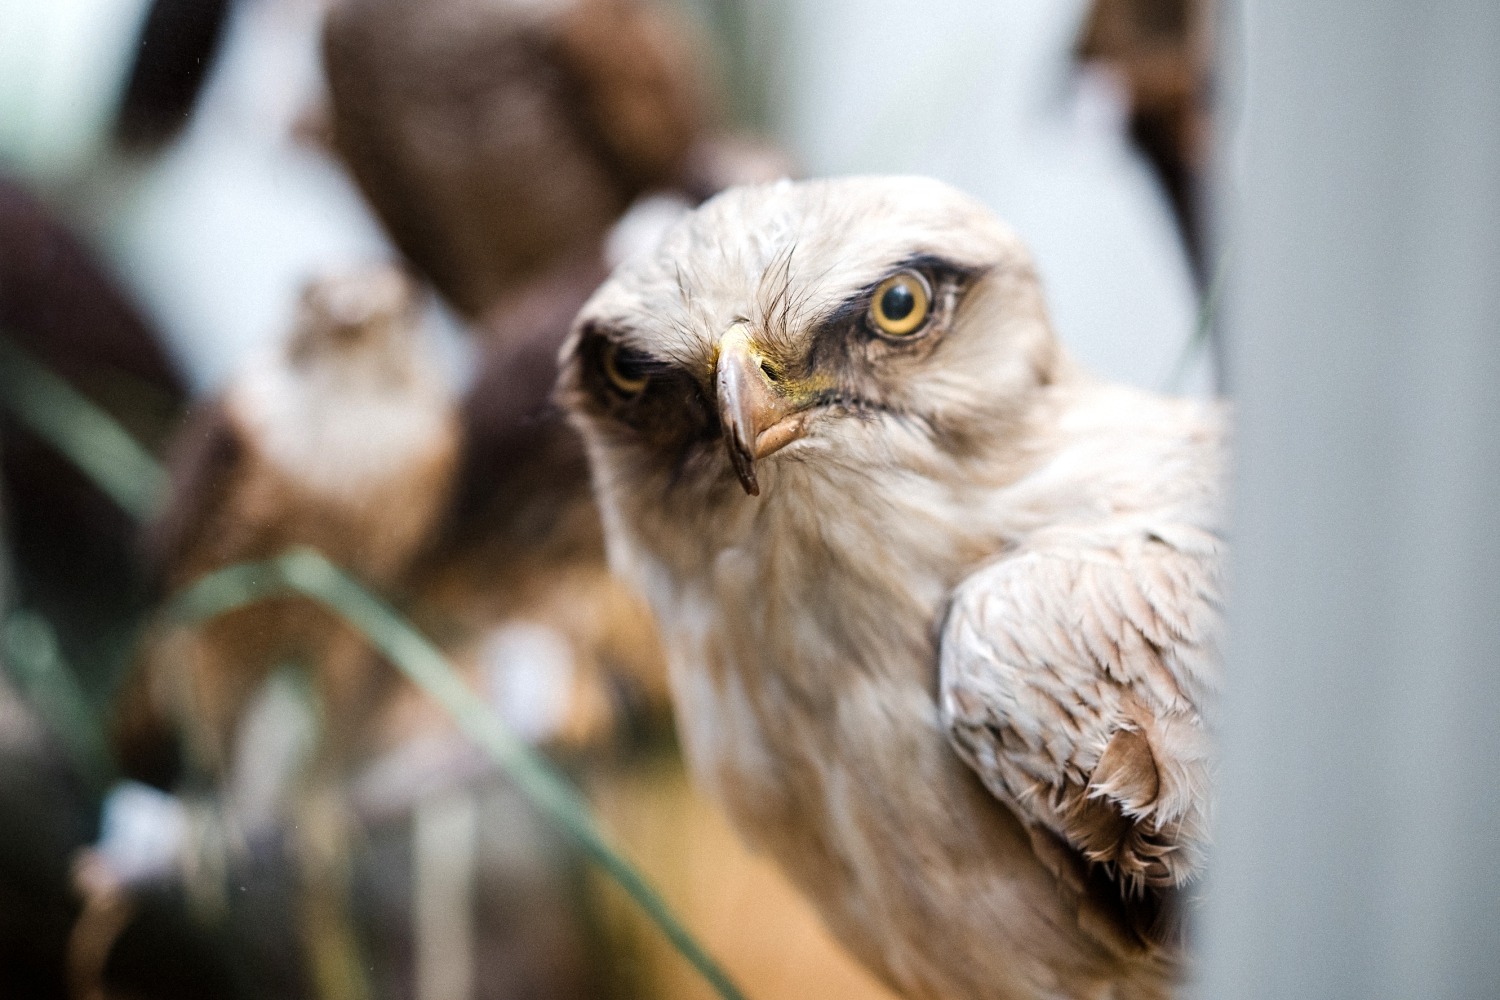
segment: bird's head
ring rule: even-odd
[[[378,264],[309,280],[303,289],[286,355],[294,366],[343,372],[353,378],[390,378],[400,375],[407,366],[419,325],[417,285],[399,266]]]
[[[582,309],[563,354],[559,394],[588,443],[600,491],[607,501],[622,490],[641,507],[665,514],[769,502],[802,475],[844,482],[850,490],[941,473],[940,466],[982,462],[1019,431],[1035,397],[1062,365],[1030,258],[1017,237],[978,202],[937,181],[915,178],[851,178],[735,188],[709,201],[670,230],[654,254],[622,266]]]

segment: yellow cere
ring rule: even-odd
[[[782,396],[794,402],[800,402],[810,400],[835,387],[836,381],[829,376],[820,372],[812,372],[801,378],[790,378],[785,367],[772,357],[752,346],[751,354],[757,364],[777,389]]]
[[[912,334],[924,325],[931,311],[931,294],[925,279],[916,271],[903,271],[887,279],[877,287],[871,301],[870,318],[877,329],[886,335],[900,337]]]

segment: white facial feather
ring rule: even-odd
[[[358,498],[371,486],[393,475],[402,475],[409,461],[425,455],[452,435],[451,396],[435,372],[422,372],[409,381],[396,384],[351,380],[330,371],[293,369],[278,358],[253,367],[232,389],[226,403],[266,459],[313,491],[332,497]]]

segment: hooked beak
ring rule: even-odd
[[[720,415],[731,461],[747,495],[760,495],[754,465],[756,460],[771,454],[805,434],[805,409],[784,394],[762,366],[762,358],[751,343],[749,326],[738,323],[728,329],[720,341],[716,372],[716,383]]]

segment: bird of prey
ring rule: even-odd
[[[415,287],[402,271],[383,265],[313,281],[304,291],[291,335],[277,353],[241,372],[214,403],[189,420],[173,450],[171,497],[147,542],[166,586],[176,590],[231,562],[271,557],[294,545],[312,545],[380,590],[396,587],[437,527],[451,491],[458,450],[457,409],[447,383],[430,358],[418,319]],[[124,736],[128,739],[134,712],[161,711],[186,723],[192,746],[210,772],[223,773],[229,762],[235,731],[250,698],[275,667],[298,660],[314,670],[334,743],[353,738],[378,691],[382,674],[354,635],[305,600],[289,598],[252,605],[161,641],[150,652],[142,695],[127,703]]]
[[[978,203],[934,180],[862,178],[736,188],[708,202],[670,232],[655,255],[623,265],[579,313],[557,391],[585,439],[615,568],[645,594],[660,622],[684,745],[691,767],[751,843],[775,856],[856,956],[908,998],[1153,998],[1173,995],[1185,958],[1181,938],[1164,926],[1166,910],[1200,868],[1213,761],[1207,720],[1218,682],[1216,639],[1220,610],[1222,415],[1213,404],[1167,399],[1098,380],[1077,368],[1054,338],[1033,264],[1018,238]]]
[[[428,0],[338,0],[330,6],[323,37],[332,143],[402,252],[459,311],[472,318],[560,262],[594,253],[608,229],[639,193],[684,183],[694,164],[694,149],[707,124],[707,88],[685,24],[646,0]]]

